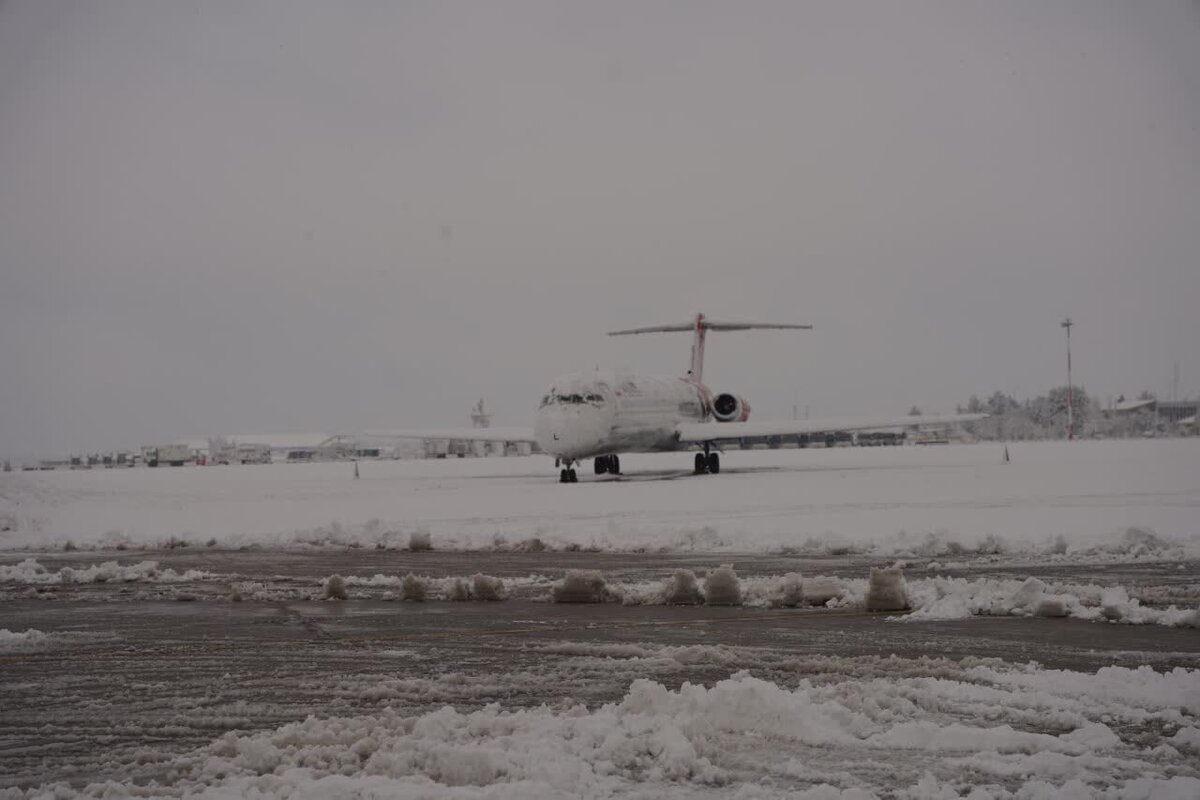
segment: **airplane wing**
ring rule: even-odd
[[[989,416],[985,414],[953,414],[912,416],[827,418],[807,420],[783,420],[779,421],[683,423],[676,426],[676,434],[679,441],[685,443],[701,443],[752,437],[798,435],[843,431],[953,424],[978,420]]]
[[[489,427],[483,428],[402,429],[396,430],[374,430],[365,432],[367,436],[383,438],[502,442],[518,443],[523,442],[535,443],[533,428],[506,427]]]

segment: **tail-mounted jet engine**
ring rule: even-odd
[[[712,409],[713,417],[719,422],[743,422],[748,419],[751,409],[749,404],[739,396],[727,393],[717,394],[712,403]]]

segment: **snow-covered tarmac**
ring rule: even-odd
[[[1200,441],[1010,444],[1011,464],[998,446],[727,453],[721,476],[690,477],[681,455],[623,459],[626,477],[559,487],[545,459],[366,463],[357,482],[346,464],[0,475],[0,721],[0,795],[93,795],[501,797],[1200,797],[1200,583]],[[870,613],[869,569],[902,562],[910,614]],[[600,582],[581,594],[564,591],[569,570],[597,570]],[[404,602],[418,586],[426,602]],[[604,601],[562,605],[553,598]]]
[[[1200,554],[1200,439],[1009,444],[1012,463],[1004,463],[1002,445],[727,452],[720,476],[691,476],[689,453],[624,456],[625,477],[584,477],[582,484],[561,486],[547,457],[418,461],[363,462],[359,481],[348,463],[0,474],[0,535],[0,549],[114,546],[157,546],[180,540],[197,544],[285,546],[358,543],[367,546],[404,547],[413,531],[426,531],[442,549],[486,549],[538,537],[550,547],[576,546],[605,550],[653,549],[751,552],[787,548],[801,553],[864,548],[880,552],[952,552],[959,548],[1040,551],[1118,548],[1128,527],[1145,529]]]

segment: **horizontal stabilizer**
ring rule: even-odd
[[[714,331],[736,331],[758,329],[787,329],[810,330],[814,327],[809,324],[795,324],[719,321],[705,319],[699,324],[702,328]],[[697,322],[651,326],[608,332],[609,336],[627,335],[657,332],[689,332],[697,330]]]
[[[683,332],[694,331],[696,327],[694,322],[681,324],[652,326],[624,330],[607,332],[609,336],[627,335],[656,332]]]
[[[708,321],[707,326],[710,330],[719,331],[734,331],[758,329],[785,329],[810,330],[814,327],[810,324],[790,324],[750,322]]]
[[[643,327],[608,332],[608,336],[617,336],[661,332],[693,332],[693,340],[689,376],[697,381],[702,380],[705,339],[708,331],[738,331],[760,329],[781,329],[810,330],[814,326],[806,324],[796,324],[718,321],[709,320],[704,314],[698,314],[693,321],[686,323],[669,324]]]

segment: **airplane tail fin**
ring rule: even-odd
[[[720,321],[708,320],[703,313],[699,313],[693,322],[643,327],[609,332],[609,336],[630,335],[657,332],[693,332],[693,341],[689,374],[697,381],[702,380],[705,338],[708,331],[736,331],[756,329],[812,329],[813,325]]]

